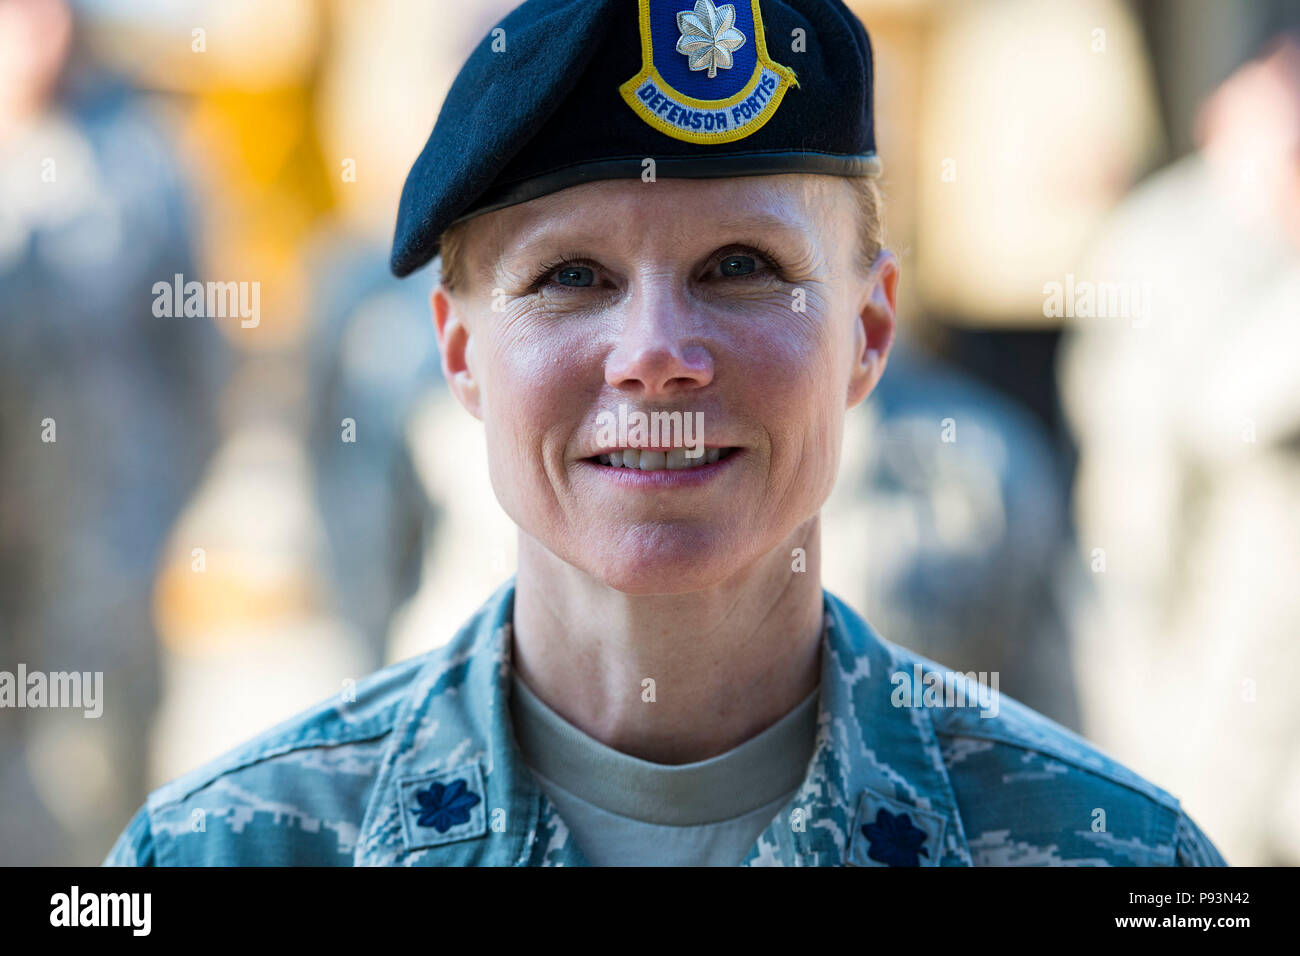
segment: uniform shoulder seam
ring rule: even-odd
[[[1150,801],[1176,813],[1180,806],[1177,798],[1127,767],[1083,737],[1011,697],[995,691],[1000,714],[992,720],[969,721],[951,713],[947,708],[934,708],[939,714],[931,713],[935,734],[941,738],[962,737],[992,741],[1010,747],[1044,754],[1092,775],[1146,796]],[[900,645],[892,645],[897,655],[911,664],[918,664],[924,669],[948,674],[952,670]],[[1004,716],[1040,727],[1042,731],[1029,737],[1004,724]],[[1073,752],[1067,743],[1104,763],[1101,767]],[[1062,743],[1054,742],[1053,737],[1061,737]]]
[[[1178,798],[1133,772],[1117,773],[1112,768],[1093,766],[1047,743],[1029,742],[1010,733],[988,730],[968,731],[964,728],[956,731],[935,728],[939,737],[948,739],[959,738],[986,740],[1020,750],[1043,754],[1077,769],[1138,793],[1164,808],[1176,813],[1181,812],[1181,805]],[[1090,748],[1109,761],[1115,762],[1089,744]]]
[[[171,792],[167,792],[174,784],[163,786],[151,793],[147,801],[150,814],[167,809],[188,799],[199,791],[209,786],[221,778],[263,761],[276,758],[295,751],[323,747],[343,746],[382,738],[390,734],[393,729],[391,725],[373,729],[364,726],[345,736],[313,737],[287,741],[265,749],[255,749],[212,768],[192,782]]]
[[[392,732],[403,700],[410,685],[441,649],[435,650],[380,670],[366,678],[366,684],[376,688],[395,680],[401,690],[382,704],[377,712],[353,724],[341,726],[336,720],[325,726],[312,726],[312,722],[330,716],[331,709],[338,711],[337,698],[331,697],[201,766],[168,782],[151,792],[146,801],[151,814],[176,805],[221,778],[257,763],[295,751],[314,748],[343,746],[381,738]],[[359,687],[358,694],[366,692]]]

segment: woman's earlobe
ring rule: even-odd
[[[867,348],[855,365],[849,384],[846,407],[851,409],[860,404],[877,386],[883,374],[885,363],[885,359],[880,350],[873,348]]]

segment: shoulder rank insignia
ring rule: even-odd
[[[671,137],[700,144],[737,141],[760,129],[773,115],[789,86],[798,84],[793,70],[773,61],[767,54],[759,0],[741,0],[716,6],[713,0],[696,0],[692,9],[686,6],[690,0],[638,0],[642,70],[618,88],[621,95],[645,122]]]

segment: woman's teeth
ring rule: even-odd
[[[673,470],[681,470],[716,462],[734,449],[728,448],[710,448],[705,450],[704,454],[694,458],[688,457],[684,448],[675,448],[669,451],[643,450],[628,448],[597,456],[599,463],[603,465],[648,471],[668,469]]]

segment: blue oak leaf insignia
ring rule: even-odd
[[[923,847],[928,835],[913,824],[907,813],[895,815],[882,807],[878,812],[874,823],[865,824],[860,828],[870,843],[868,857],[889,866],[908,867],[919,867],[918,853],[928,858],[928,851]]]
[[[735,26],[735,4],[725,4],[718,8],[711,0],[697,0],[693,10],[677,12],[677,23],[681,36],[676,47],[677,52],[687,55],[691,71],[708,70],[708,78],[715,78],[718,69],[730,69],[733,65],[732,53],[744,45],[745,37]]]
[[[432,826],[440,833],[444,833],[452,826],[468,822],[471,809],[481,801],[479,795],[467,791],[467,782],[463,779],[456,779],[449,785],[434,782],[429,789],[416,791],[416,796],[421,808],[411,811],[419,815],[417,821],[420,826]]]

